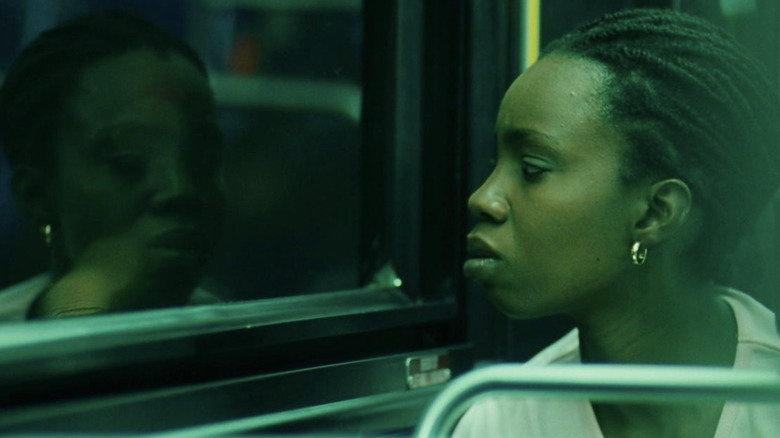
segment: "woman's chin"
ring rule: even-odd
[[[485,288],[488,299],[499,312],[512,319],[533,319],[548,316],[554,313],[546,309],[530,300],[522,298],[520,291],[503,289],[498,287],[493,287],[486,285]]]

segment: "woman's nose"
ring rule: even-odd
[[[195,180],[198,176],[193,173],[186,165],[178,160],[172,160],[158,168],[154,180],[154,193],[152,197],[152,207],[158,213],[180,215],[198,215],[202,212],[204,205],[203,197]]]
[[[506,221],[509,211],[509,206],[502,194],[502,192],[495,182],[494,175],[491,175],[478,189],[471,194],[468,201],[468,207],[470,212],[473,216],[481,221],[500,223]]]

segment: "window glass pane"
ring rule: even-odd
[[[211,71],[217,99],[222,107],[222,123],[227,137],[226,176],[229,188],[229,216],[224,236],[209,273],[213,289],[238,299],[269,297],[286,294],[354,288],[358,286],[360,136],[361,18],[359,2],[213,2],[203,2],[192,14],[188,37],[204,56]]]
[[[358,217],[359,131],[354,123],[337,115],[322,113],[301,113],[268,109],[225,109],[222,114],[222,122],[228,138],[228,151],[225,162],[226,178],[230,190],[228,207],[229,213],[221,245],[215,254],[209,274],[212,289],[220,295],[233,294],[236,299],[268,297],[283,294],[333,290],[357,287]]]
[[[360,186],[361,164],[360,154],[362,89],[362,16],[360,0],[218,0],[186,1],[74,0],[70,1],[34,0],[25,2],[0,0],[0,77],[24,45],[42,31],[85,12],[115,7],[135,12],[186,40],[200,53],[207,66],[220,112],[220,121],[226,137],[225,168],[229,206],[223,238],[203,279],[203,285],[225,300],[239,300],[328,291],[359,287]],[[48,256],[39,234],[25,219],[14,202],[8,187],[11,175],[10,167],[0,158],[0,289],[48,270]]]

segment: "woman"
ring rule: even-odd
[[[553,43],[538,62],[516,79],[503,98],[497,119],[498,161],[491,175],[469,199],[469,208],[479,221],[467,239],[469,257],[464,266],[464,274],[482,283],[494,304],[511,317],[527,318],[562,313],[572,317],[578,328],[530,360],[530,364],[583,363],[663,364],[780,369],[780,344],[772,313],[750,297],[723,285],[729,254],[780,184],[780,109],[769,84],[726,34],[701,20],[671,10],[630,10],[602,17]],[[757,436],[779,426],[776,419],[728,404],[703,404],[674,408],[663,405],[590,405],[494,398],[476,404],[460,422],[455,436]]]
[[[213,249],[222,221],[225,197],[220,173],[221,136],[216,108],[203,63],[189,46],[166,32],[138,18],[117,12],[107,12],[75,19],[40,35],[24,50],[9,69],[0,93],[0,129],[4,151],[13,169],[12,190],[23,211],[39,229],[51,253],[51,272],[0,293],[0,318],[7,320],[70,316],[170,306],[211,300],[202,292],[193,293],[201,271]]]

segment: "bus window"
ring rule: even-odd
[[[14,56],[38,33],[69,18],[92,11],[109,8],[127,9],[160,25],[191,44],[204,59],[220,111],[220,120],[226,141],[224,164],[228,192],[228,211],[221,242],[203,278],[203,286],[224,301],[255,299],[361,287],[359,269],[361,218],[362,6],[359,0],[314,2],[294,1],[227,2],[223,1],[169,1],[0,2],[4,22],[0,61],[0,70],[7,68]],[[22,217],[8,190],[10,171],[3,162],[2,213],[0,287],[9,286],[48,269],[48,254],[37,231]]]

